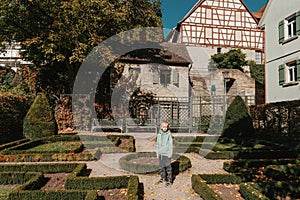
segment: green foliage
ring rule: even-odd
[[[70,199],[77,200],[86,199],[86,197],[88,193],[88,191],[83,191],[81,190],[77,191],[53,190],[48,191],[42,190],[20,190],[16,190],[9,194],[9,200],[22,200],[43,199],[51,200],[64,199]]]
[[[85,164],[71,163],[50,163],[46,164],[42,163],[43,164],[25,164],[27,165],[21,164],[0,164],[0,172],[17,172],[15,171],[22,172],[34,172],[53,173],[58,173],[63,172],[70,173],[74,171],[76,169],[83,169],[85,168]]]
[[[252,119],[249,113],[246,105],[242,98],[240,96],[236,96],[236,97],[230,105],[227,110],[224,124],[222,137],[224,138],[236,140],[234,141],[238,143],[245,141],[244,142],[253,135],[254,130],[253,126]]]
[[[299,179],[300,169],[300,165],[296,164],[290,164],[290,163],[286,165],[273,165],[267,166],[264,170],[264,174],[268,175],[266,176],[272,177],[273,180],[287,181],[288,180],[295,180]]]
[[[242,182],[241,178],[233,174],[199,174],[199,175],[202,179],[206,181],[207,184],[240,184]]]
[[[127,200],[138,200],[139,198],[139,177],[137,176],[131,176],[128,183],[128,189],[126,197]]]
[[[111,135],[103,136],[85,135],[80,136],[80,137],[83,142],[85,147],[91,149],[98,148],[103,153],[107,153],[126,152],[134,152],[135,150],[135,141],[133,136],[127,135]]]
[[[207,185],[205,180],[202,179],[199,175],[195,175],[193,174],[191,178],[192,186],[192,187],[196,193],[198,193],[203,199],[208,200],[222,200],[222,198],[216,193]]]
[[[44,89],[55,89],[63,93],[70,93],[78,69],[85,58],[91,50],[105,39],[118,33],[138,27],[162,27],[160,4],[161,0],[132,0],[128,1],[118,0],[91,0],[83,1],[73,0],[69,1],[51,0],[18,0],[14,1],[8,0],[1,0],[0,9],[0,27],[2,31],[0,33],[0,42],[14,40],[20,42],[23,50],[22,55],[35,64],[38,70],[40,86]],[[67,89],[62,83],[68,83]]]
[[[80,142],[67,142],[59,141],[61,142],[57,142],[42,144],[40,145],[32,148],[25,151],[27,153],[41,153],[45,152],[52,153],[65,153],[76,152],[74,153],[82,152],[83,148],[83,144]]]
[[[0,185],[0,200],[7,200],[9,195],[9,193],[10,193],[21,185],[17,184],[14,184],[12,185]]]
[[[243,71],[242,66],[245,66],[247,63],[246,58],[246,54],[242,53],[243,52],[239,49],[232,49],[225,53],[221,53],[212,55],[211,57],[212,59],[215,63],[217,68],[221,68],[236,69]]]
[[[68,163],[55,163],[51,164],[32,164],[20,165],[12,164],[0,165],[0,184],[9,184],[16,183],[23,184],[10,193],[8,199],[14,200],[17,199],[27,200],[32,199],[47,199],[51,200],[58,199],[82,199],[91,200],[98,199],[97,196],[96,190],[101,190],[121,188],[127,188],[127,199],[138,199],[139,189],[139,180],[137,176],[122,176],[98,177],[90,178],[84,175],[87,173],[87,168],[86,164]],[[45,183],[44,173],[59,173],[61,172],[71,173],[67,178],[65,185],[65,190],[53,190],[47,191],[43,190],[39,190]]]
[[[17,73],[10,68],[11,67],[6,68],[0,67],[0,91],[8,94],[12,94],[20,96],[32,95],[33,93],[31,82],[34,78],[34,72],[30,77],[29,72],[29,68],[24,66],[21,70],[20,68]]]
[[[95,160],[95,158],[98,158],[100,153],[98,149],[88,152],[90,153],[83,152],[83,146],[78,135],[54,135],[56,136],[41,138],[43,139],[32,140],[28,142],[24,141],[25,142],[19,141],[19,145],[11,146],[13,143],[9,145],[5,145],[9,148],[1,151],[0,162],[39,162],[46,161],[44,162],[57,161],[88,161]]]
[[[264,195],[258,190],[255,188],[253,183],[244,183],[240,184],[240,191],[244,198],[245,196],[245,199],[252,200],[258,200],[256,199],[265,200],[269,200],[269,198],[268,198]]]
[[[65,184],[65,188],[69,190],[103,190],[119,188],[127,188],[129,179],[130,179],[130,176],[109,176],[105,177],[68,177],[68,178]]]
[[[24,138],[23,137],[23,120],[33,100],[31,96],[21,96],[13,94],[4,93],[0,93],[0,135],[1,139],[0,144],[1,144]]]
[[[263,85],[264,85],[264,65],[260,64],[256,64],[255,61],[248,61],[248,65],[250,66],[250,71],[252,79],[253,78],[259,83]]]
[[[25,137],[32,139],[36,139],[56,134],[56,124],[52,110],[47,100],[46,96],[42,93],[38,95],[37,95],[26,116],[24,120],[23,131]]]

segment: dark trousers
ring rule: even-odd
[[[172,181],[172,174],[171,159],[166,156],[159,155],[159,161],[160,173],[161,179],[163,179],[170,182]]]

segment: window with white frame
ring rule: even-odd
[[[289,63],[286,64],[287,76],[287,82],[295,82],[297,79],[297,68],[296,61]]]
[[[286,32],[285,34],[287,39],[292,37],[296,36],[296,16],[294,15],[286,19]]]
[[[279,84],[282,85],[288,84],[290,83],[294,83],[298,81],[300,81],[300,60],[295,60],[279,66]]]
[[[279,43],[282,44],[296,38],[297,35],[300,35],[300,11],[293,14],[279,22],[278,28],[279,32]]]

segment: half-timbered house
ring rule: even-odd
[[[226,52],[232,49],[241,49],[246,55],[248,60],[253,60],[258,64],[262,64],[264,59],[264,31],[257,26],[263,12],[264,8],[255,13],[250,12],[250,11],[242,0],[199,0],[189,12],[179,21],[177,25],[169,34],[166,39],[169,42],[185,44],[193,61],[193,66],[190,73],[190,77],[193,84],[195,93],[201,96],[209,94],[210,85],[216,85],[220,89],[218,92],[228,91],[229,94],[238,95],[244,95],[246,94],[255,95],[255,85],[246,88],[236,85],[237,90],[223,90],[224,86],[220,80],[224,80],[221,73],[220,76],[214,76],[215,80],[211,80],[205,84],[205,79],[211,72],[209,69],[211,55]],[[244,71],[249,72],[246,65]],[[240,75],[244,77],[247,73]]]

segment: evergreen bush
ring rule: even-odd
[[[26,116],[24,120],[23,129],[23,133],[26,138],[35,139],[53,135],[57,132],[55,119],[52,110],[46,97],[45,94],[42,93],[37,95]]]
[[[204,180],[198,175],[193,174],[191,178],[192,186],[193,190],[201,196],[201,198],[205,199],[206,200],[222,200],[222,198],[216,193],[207,185],[205,180]]]
[[[235,98],[228,108],[226,114],[222,137],[225,138],[230,139],[228,140],[232,139],[236,142],[239,143],[243,141],[245,142],[252,134],[253,136],[254,130],[252,120],[252,119],[249,113],[246,105],[242,98],[240,96],[236,96]]]
[[[13,94],[6,93],[0,92],[0,135],[1,139],[0,144],[2,144],[22,139],[23,137],[23,120],[33,100],[31,96],[21,96]]]

